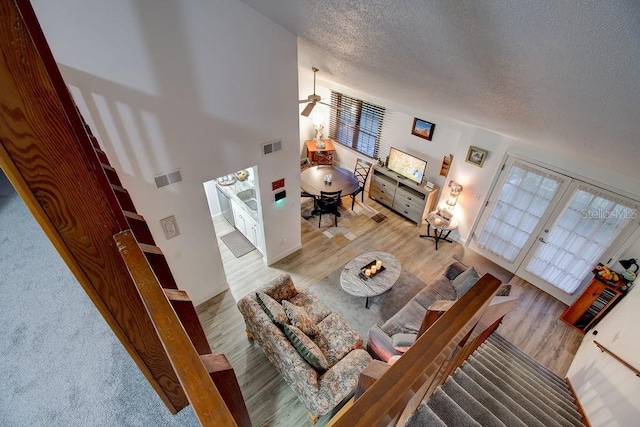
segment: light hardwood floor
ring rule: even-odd
[[[462,246],[456,243],[440,243],[436,252],[433,240],[418,237],[425,231],[365,196],[365,205],[387,216],[383,222],[375,223],[362,215],[353,220],[350,228],[358,237],[344,246],[322,235],[314,221],[308,222],[301,218],[302,249],[268,268],[257,250],[237,259],[226,246],[218,239],[220,249],[230,290],[198,306],[197,310],[205,331],[214,351],[226,354],[234,368],[254,425],[287,426],[309,425],[304,406],[280,376],[257,345],[246,339],[242,317],[236,307],[236,301],[282,272],[290,273],[297,288],[306,289],[356,256],[366,251],[379,250],[394,253],[403,267],[428,284],[451,262],[453,256],[462,252]],[[557,319],[566,306],[516,276],[511,280],[512,294],[521,297],[517,308],[507,315],[498,330],[503,336],[558,374],[564,377],[583,336]],[[214,220],[217,236],[223,235],[234,229],[220,216]],[[323,425],[331,416],[320,417],[318,425]]]

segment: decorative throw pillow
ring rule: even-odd
[[[392,342],[394,349],[403,353],[406,352],[415,341],[417,337],[417,334],[411,334],[399,333],[392,336]]]
[[[471,288],[480,278],[473,266],[457,276],[451,283],[457,294],[459,298]]]
[[[323,371],[328,369],[328,363],[326,358],[318,346],[298,328],[292,325],[284,324],[284,333],[301,356],[312,366],[317,370]]]
[[[262,292],[257,292],[256,297],[257,301],[267,315],[275,324],[282,325],[286,324],[289,321],[284,309],[279,303],[268,295]]]
[[[282,305],[286,314],[292,325],[300,329],[304,334],[313,336],[320,334],[320,332],[314,321],[313,317],[303,308],[295,305],[284,299]]]

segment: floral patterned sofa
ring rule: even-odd
[[[319,416],[327,414],[352,393],[357,384],[360,373],[373,358],[362,348],[364,340],[337,314],[332,312],[312,293],[297,290],[289,274],[283,274],[239,300],[238,307],[244,318],[248,337],[258,343],[268,358],[305,405],[310,419],[314,423]]]

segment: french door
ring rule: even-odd
[[[494,262],[510,271],[515,272],[550,216],[554,206],[556,206],[569,185],[569,179],[565,176],[535,166],[510,157],[505,164],[493,192],[480,220],[475,229],[470,246]]]
[[[637,206],[635,202],[589,184],[519,160],[509,159],[494,191],[498,193],[493,203],[488,206],[476,229],[482,231],[474,233],[471,245],[474,249],[565,303],[570,304],[575,298],[576,293],[588,281],[592,268],[599,261],[608,260],[612,252],[622,244],[637,226]]]

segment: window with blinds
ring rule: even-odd
[[[330,119],[330,137],[337,142],[369,157],[374,158],[378,156],[379,147],[385,108],[378,106],[332,91],[331,96],[332,113]]]

